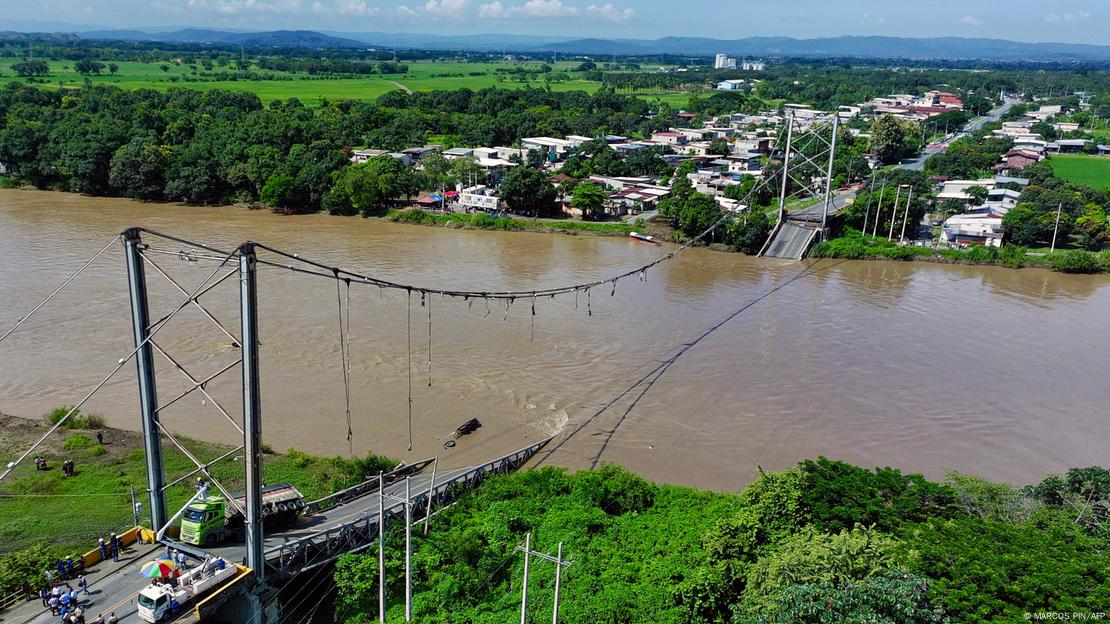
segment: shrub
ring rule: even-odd
[[[1022,621],[1027,612],[1059,611],[1064,612],[1103,611],[1110,602],[1110,560],[1105,550],[1105,542],[1084,533],[1065,512],[1043,508],[1029,522],[1012,524],[972,517],[944,520],[931,520],[923,524],[907,525],[899,549],[913,571],[931,579],[930,593],[956,623],[967,624]]]
[[[753,607],[760,604],[765,608],[775,602],[767,598],[793,584],[830,582],[837,586],[864,579],[894,565],[893,553],[894,539],[873,530],[856,526],[850,531],[842,531],[836,534],[819,533],[811,528],[799,532],[786,539],[772,552],[756,561],[748,574],[743,602]]]
[[[470,219],[470,226],[481,229],[493,229],[497,227],[497,219],[488,214],[483,212],[480,212],[473,215]]]
[[[103,446],[97,445],[87,449],[83,454],[85,457],[90,458],[101,456],[107,454],[107,449]]]
[[[45,583],[43,572],[51,566],[58,556],[58,552],[48,544],[41,543],[18,551],[7,553],[0,559],[0,596],[8,596],[20,591],[30,592],[37,589]]]
[[[600,508],[610,515],[622,515],[628,513],[642,513],[652,505],[655,490],[654,486],[634,473],[612,464],[604,464],[598,469],[581,473],[574,479],[573,490],[584,498],[593,506]]]
[[[435,217],[431,214],[424,210],[419,208],[406,209],[408,210],[391,211],[388,216],[389,220],[396,222],[415,224],[431,224],[435,222]]]
[[[63,448],[68,451],[72,451],[86,448],[93,445],[93,441],[83,434],[76,434],[69,437],[63,444]]]
[[[1006,245],[998,252],[998,260],[1002,265],[1013,268],[1020,268],[1025,265],[1027,249],[1019,245]]]
[[[775,593],[772,606],[767,613],[753,614],[738,612],[734,621],[745,624],[796,624],[800,623],[819,624],[865,623],[872,624],[945,624],[949,622],[942,609],[929,600],[929,584],[927,580],[898,568],[893,568],[857,582],[840,584],[828,581],[790,585]]]
[[[928,481],[918,474],[903,475],[899,470],[891,468],[879,468],[874,471],[821,457],[816,461],[808,460],[800,464],[803,479],[801,499],[811,516],[815,526],[825,531],[839,531],[851,528],[857,524],[890,530],[905,522],[919,522],[931,517],[951,517],[955,511],[955,493],[950,487]]]
[[[1104,250],[1099,252],[1098,257],[1099,263],[1103,270],[1110,271],[1110,250]]]
[[[1050,265],[1053,271],[1068,273],[1088,274],[1098,272],[1102,269],[1100,263],[1095,254],[1079,250],[1069,250],[1055,253],[1050,256]]]
[[[966,260],[978,264],[990,264],[996,261],[998,257],[998,249],[991,246],[979,245],[969,248],[965,255]]]
[[[1023,494],[1021,490],[1012,485],[1004,483],[994,483],[981,478],[953,471],[948,474],[946,481],[955,491],[958,506],[966,514],[1003,522],[1023,522],[1028,520],[1035,509],[1035,504]]]
[[[86,414],[77,409],[66,421],[61,427],[67,429],[98,429],[105,427],[105,421],[101,416],[92,414]],[[52,424],[58,424],[73,408],[70,406],[62,406],[54,409],[47,415],[48,421]]]

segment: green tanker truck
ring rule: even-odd
[[[205,547],[211,547],[228,538],[243,542],[245,534],[244,515],[238,509],[245,509],[245,496],[237,495],[234,500],[239,506],[229,505],[223,496],[212,496],[196,500],[189,505],[182,514],[180,540],[185,543]],[[284,526],[294,523],[304,508],[304,496],[288,482],[262,488],[262,514],[264,522],[271,526]]]

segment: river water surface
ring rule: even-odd
[[[557,433],[545,463],[579,468],[614,461],[655,480],[735,490],[763,468],[778,469],[819,454],[867,466],[890,465],[940,478],[950,468],[1022,484],[1069,467],[1107,462],[1110,428],[1105,356],[1110,350],[1110,277],[1060,275],[1041,270],[903,263],[823,261],[783,262],[691,249],[637,278],[589,294],[583,295],[537,300],[504,306],[414,296],[357,285],[351,287],[352,444],[348,445],[335,282],[268,267],[259,272],[264,438],[273,447],[336,454],[372,450],[411,460],[437,454],[450,465],[478,462]],[[635,268],[666,250],[619,238],[452,230],[321,215],[288,217],[237,208],[197,208],[42,192],[0,190],[0,330],[5,330],[124,227],[141,226],[229,250],[248,238],[387,279],[428,286],[489,290],[543,288],[581,282]],[[31,418],[79,399],[132,349],[122,245],[118,245],[0,346],[0,412]],[[239,357],[229,338],[192,307],[184,309],[154,340],[193,375],[204,379]],[[170,430],[211,441],[242,442],[236,429],[196,392],[164,410]],[[88,403],[113,426],[138,429],[135,369],[130,363]],[[184,261],[170,254],[149,257],[189,290],[213,271],[212,260]],[[231,278],[201,301],[237,335],[237,281]],[[150,266],[152,317],[168,314],[184,298]],[[211,396],[238,417],[238,367],[206,385]],[[189,380],[159,356],[159,397],[164,403],[190,387]],[[448,433],[473,416],[485,426],[450,450],[440,447]],[[186,247],[147,236],[155,251],[175,252]],[[411,453],[408,414],[410,342],[412,378]],[[651,385],[636,382],[669,361]]]

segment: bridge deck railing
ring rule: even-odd
[[[329,495],[317,500],[306,503],[303,514],[308,515],[320,512],[345,503],[378,490],[379,480],[377,476],[371,476],[361,483]],[[434,459],[426,459],[410,464],[405,464],[383,475],[386,486],[392,485],[410,475],[418,473],[433,463]]]
[[[286,576],[310,570],[330,562],[346,552],[353,552],[366,547],[377,539],[379,521],[374,510],[356,519],[299,539],[284,543],[264,552],[269,575]],[[530,446],[468,470],[451,478],[431,485],[435,486],[414,495],[411,504],[416,509],[426,509],[429,495],[433,506],[442,506],[458,498],[462,493],[478,486],[490,476],[512,472],[524,464],[551,440],[549,438]],[[385,508],[386,523],[404,516],[404,504],[395,502]]]

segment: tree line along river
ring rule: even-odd
[[[351,287],[351,389],[353,442],[347,442],[336,283],[265,266],[259,273],[264,439],[270,446],[338,455],[369,450],[411,460],[438,454],[448,466],[478,462],[555,433],[560,444],[545,462],[577,468],[613,461],[655,480],[733,490],[763,469],[778,469],[819,454],[865,466],[890,465],[936,477],[951,469],[1022,483],[1040,479],[1046,472],[1105,462],[1110,401],[1103,359],[1109,348],[1110,277],[1068,275],[1033,269],[825,260],[794,263],[692,249],[632,280],[591,292],[588,315],[585,295],[537,300],[534,318],[528,301],[506,307],[430,297],[426,302],[359,284]],[[665,249],[617,238],[455,230],[322,215],[288,217],[237,208],[186,207],[33,191],[1,190],[0,195],[0,328],[8,328],[117,233],[136,225],[229,249],[248,238],[371,275],[419,285],[484,290],[545,288],[612,275],[655,260]],[[0,412],[30,418],[78,400],[133,348],[122,247],[114,248],[0,346]],[[199,312],[186,307],[156,340],[196,377],[205,377],[238,358],[238,349]],[[172,431],[212,441],[235,442],[239,433],[197,392],[166,409],[162,417]],[[88,404],[114,427],[139,428],[134,370],[129,364]],[[201,301],[233,331],[238,332],[237,285],[229,279]],[[212,261],[185,262],[172,254],[150,257],[188,289],[213,271]],[[183,297],[155,271],[148,270],[154,319],[168,313]],[[208,384],[207,391],[234,415],[239,409],[237,368]],[[167,401],[192,385],[164,359],[158,359],[159,396]],[[476,416],[485,426],[450,449],[440,447],[455,427]],[[647,390],[635,382],[672,357],[673,361]],[[408,374],[411,341],[413,450],[409,453]],[[176,253],[182,245],[147,239],[157,249]],[[747,304],[790,279],[788,284],[752,306]]]

